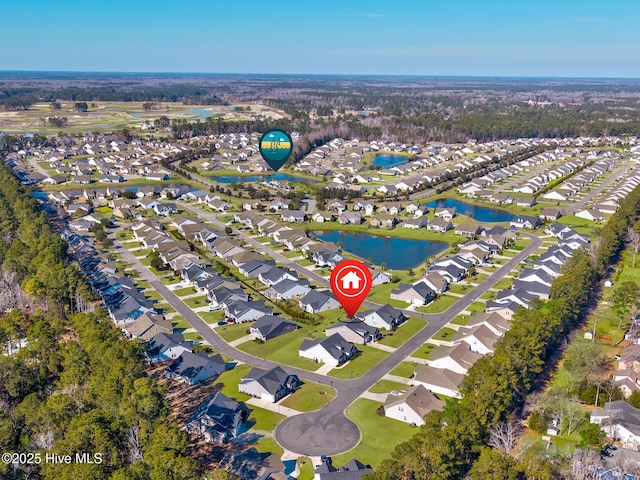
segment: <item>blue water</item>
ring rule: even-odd
[[[209,177],[210,179],[221,183],[226,183],[257,182],[277,180],[277,181],[286,180],[294,182],[308,183],[310,184],[315,183],[319,183],[318,181],[294,176],[286,174],[278,173],[277,174],[265,175],[237,176],[215,176]]]
[[[394,269],[406,269],[418,266],[428,258],[448,247],[448,243],[426,240],[411,240],[402,238],[373,236],[367,233],[336,231],[317,231],[312,234],[321,240],[334,243],[341,242],[343,249],[358,256],[363,259],[371,258],[374,264],[379,265],[385,263],[387,268]]]
[[[206,110],[202,108],[193,108],[179,113],[184,114],[194,115],[198,115],[196,117],[192,117],[192,118],[199,119],[203,119],[211,117],[214,113],[210,110]]]
[[[455,207],[457,213],[472,217],[475,220],[481,222],[508,222],[512,220],[516,217],[515,215],[505,211],[493,209],[471,204],[453,199],[444,199],[426,203],[427,208],[440,208],[444,207],[449,208]]]
[[[405,156],[394,155],[386,154],[382,154],[375,157],[372,163],[372,166],[379,166],[382,168],[390,168],[396,166],[403,165],[407,163],[407,157]]]
[[[152,185],[157,192],[165,188],[179,188],[185,193],[190,192],[196,190],[196,188],[190,185],[186,184],[170,184],[168,185]],[[148,185],[144,185],[140,186],[119,186],[127,190],[136,192],[140,189],[144,189],[148,187]],[[109,187],[112,188],[117,188],[115,187]],[[119,185],[118,183],[114,185]]]
[[[136,118],[142,118],[143,116],[143,114],[141,113],[128,113],[131,117]]]

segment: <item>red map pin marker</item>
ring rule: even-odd
[[[333,270],[330,277],[330,285],[331,289],[343,307],[349,318],[353,318],[364,301],[372,286],[372,276],[368,268],[364,263],[354,260],[344,260],[337,265]]]

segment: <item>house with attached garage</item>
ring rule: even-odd
[[[243,275],[249,277],[257,277],[261,273],[265,272],[269,270],[275,266],[275,261],[264,259],[259,260],[251,260],[245,263],[239,267],[239,272]]]
[[[318,362],[327,364],[336,367],[348,361],[360,352],[353,343],[347,341],[338,333],[322,339],[304,339],[299,349],[299,357],[306,358]]]
[[[468,328],[460,328],[452,338],[452,342],[457,344],[463,342],[467,344],[472,352],[484,355],[494,352],[494,345],[501,336],[495,333],[485,325],[481,324],[480,325]]]
[[[335,268],[336,265],[346,259],[340,252],[337,251],[323,250],[316,252],[312,253],[311,258],[315,263],[319,267],[326,267]]]
[[[417,229],[426,227],[428,222],[426,217],[423,216],[415,218],[407,219],[403,222],[402,221],[401,227],[408,228]]]
[[[435,368],[427,365],[418,364],[412,381],[413,385],[422,385],[428,390],[434,393],[443,395],[454,398],[463,398],[459,390],[459,386],[462,382],[464,375],[448,369]]]
[[[272,310],[270,308],[266,307],[264,303],[260,301],[243,301],[239,300],[224,306],[225,314],[229,317],[234,318],[237,323],[241,323],[257,319],[263,316],[272,314]]]
[[[426,226],[427,230],[432,230],[443,233],[453,229],[453,224],[449,221],[443,218],[436,218],[429,220]],[[419,217],[419,219],[423,219],[425,217]]]
[[[411,304],[424,305],[433,300],[436,296],[435,291],[430,288],[425,282],[420,281],[413,285],[400,283],[397,289],[391,290],[390,297],[393,300],[397,300],[407,302]]]
[[[254,338],[262,341],[266,341],[284,334],[294,331],[299,328],[298,325],[282,317],[271,315],[265,315],[258,319],[250,328],[250,333]]]
[[[132,322],[123,325],[121,328],[127,338],[140,338],[141,340],[148,341],[156,335],[160,333],[164,333],[169,335],[173,333],[173,325],[171,321],[163,319],[162,316],[145,313]]]
[[[433,410],[442,410],[444,406],[444,402],[439,399],[422,385],[418,384],[407,389],[407,391],[399,395],[389,394],[384,403],[384,411],[386,417],[401,421],[416,426],[421,426],[425,424],[424,417],[427,413]]]
[[[202,351],[197,353],[193,353],[189,351],[184,351],[178,358],[165,368],[165,376],[187,384],[192,385],[202,382],[225,371],[225,362],[219,354],[209,357],[206,351]]]
[[[632,406],[624,400],[606,402],[603,409],[597,408],[593,409],[590,416],[590,422],[599,425],[606,434],[611,438],[620,441],[624,447],[630,447],[636,449],[640,444],[640,410]]]
[[[200,403],[184,426],[187,433],[199,435],[208,443],[213,442],[221,443],[229,440],[237,436],[240,432],[242,425],[248,417],[249,413],[248,409],[242,404],[235,401],[219,392]]]
[[[327,290],[321,291],[315,290],[311,290],[299,301],[299,305],[305,312],[314,314],[317,313],[338,308],[340,305],[331,292]]]
[[[246,376],[242,378],[238,386],[238,391],[257,398],[273,403],[277,402],[286,396],[292,393],[299,388],[302,384],[297,375],[287,373],[282,367],[277,366],[269,370],[265,370],[255,367]]]
[[[529,229],[533,230],[538,228],[543,225],[542,220],[538,217],[519,215],[514,219],[510,221],[510,226],[513,228],[521,228]]]
[[[279,301],[297,297],[301,297],[307,294],[311,289],[307,279],[300,279],[294,280],[286,279],[268,288],[264,293],[265,296],[270,299],[275,301]]]
[[[362,320],[366,324],[376,328],[384,329],[388,331],[394,330],[408,319],[407,318],[402,311],[395,308],[388,304],[386,304],[376,309],[356,314],[357,318]]]
[[[258,276],[258,280],[262,283],[268,286],[272,286],[286,279],[294,281],[298,280],[297,272],[285,269],[281,267],[275,266],[264,272],[261,272]]]
[[[174,203],[162,203],[156,202],[154,206],[152,207],[154,212],[159,215],[164,216],[168,216],[177,213],[178,209]]]
[[[460,374],[466,374],[471,367],[483,356],[472,351],[467,343],[461,343],[450,347],[441,346],[431,351],[430,358],[427,363],[430,367],[442,369],[448,369]]]
[[[379,339],[381,335],[379,329],[366,324],[360,321],[347,321],[343,322],[339,322],[325,329],[325,335],[328,336],[339,334],[345,340],[356,344],[365,345]]]
[[[435,209],[435,216],[443,219],[449,221],[456,216],[456,209],[454,208],[439,207]]]
[[[150,362],[153,363],[161,362],[178,358],[184,351],[191,351],[192,347],[192,342],[185,340],[182,334],[176,333],[172,334],[160,333],[151,338],[147,344],[147,356]]]

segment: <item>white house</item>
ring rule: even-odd
[[[426,389],[423,385],[420,384],[409,388],[405,393],[398,395],[389,395],[384,404],[385,416],[391,418],[413,425],[421,426],[425,423],[423,417],[432,410],[439,410],[443,408],[444,402],[439,399],[432,393]]]

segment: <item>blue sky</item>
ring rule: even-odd
[[[640,77],[640,2],[636,0],[597,1],[541,0],[533,2],[484,0],[334,1],[255,1],[193,0],[189,1],[139,0],[80,1],[76,0],[22,0],[5,2],[0,12],[4,20],[0,29],[0,70],[55,70],[80,71],[357,74]]]

